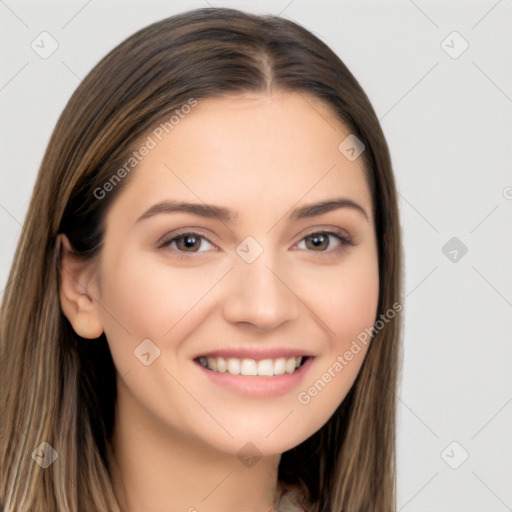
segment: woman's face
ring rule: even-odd
[[[147,427],[235,454],[244,446],[264,455],[284,452],[305,440],[325,424],[347,394],[361,366],[368,347],[356,338],[374,323],[379,291],[377,250],[370,192],[363,173],[362,161],[340,144],[350,134],[320,101],[310,96],[292,93],[276,93],[272,95],[250,95],[202,100],[170,128],[149,132],[141,140],[149,149],[139,162],[107,215],[104,243],[96,271],[98,313],[118,372],[118,396]],[[261,375],[235,375],[239,372]]]

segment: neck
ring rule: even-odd
[[[198,512],[233,512],[243,510],[247,512],[266,512],[271,508],[276,492],[279,455],[263,457],[250,467],[243,464],[236,455],[218,451],[214,448],[160,423],[148,414],[123,387],[119,385],[116,408],[116,417],[112,442],[114,458],[114,491],[124,512]]]

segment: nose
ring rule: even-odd
[[[293,289],[293,281],[288,274],[282,271],[273,258],[265,250],[254,262],[248,263],[240,259],[236,262],[235,267],[228,277],[229,284],[223,310],[225,319],[233,323],[248,323],[261,330],[269,330],[274,329],[286,322],[297,320],[299,313],[300,300]]]

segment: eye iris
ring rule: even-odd
[[[185,234],[176,238],[176,244],[179,250],[182,250],[190,252],[196,252],[200,245],[201,237],[198,237],[193,234]],[[306,246],[310,249],[319,249],[323,251],[327,249],[329,245],[329,235],[325,233],[316,233],[306,237]]]
[[[185,250],[194,249],[195,245],[196,250],[200,244],[200,238],[193,235],[183,235],[179,237],[178,237],[176,242],[179,249],[181,250]],[[183,243],[179,244],[181,240]]]
[[[308,241],[308,240],[312,242],[314,248],[323,250],[327,249],[327,248],[329,244],[329,240],[328,235],[320,233],[318,234],[311,235],[307,237],[306,238],[306,246]]]

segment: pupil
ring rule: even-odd
[[[326,247],[326,242],[328,242],[328,239],[326,235],[322,234],[318,235],[312,235],[310,239],[313,244],[313,246],[317,248],[321,248],[322,244],[324,245],[323,249],[327,248]]]
[[[185,248],[186,248],[190,249],[194,247],[194,245],[197,245],[197,238],[191,235],[184,235],[182,238]]]

